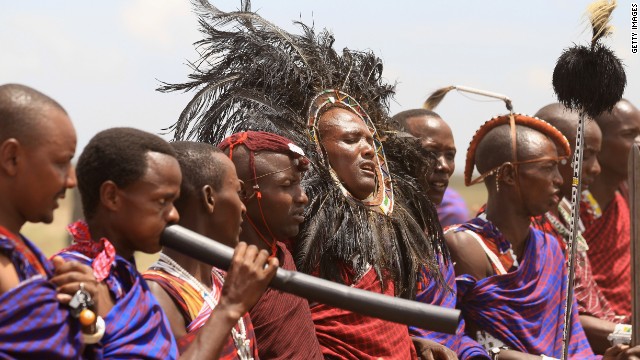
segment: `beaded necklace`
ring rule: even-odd
[[[567,240],[570,238],[571,234],[570,230],[563,223],[570,223],[571,217],[565,206],[570,206],[569,201],[564,197],[558,207],[559,214],[562,219],[562,221],[550,212],[545,213],[546,218],[562,238],[563,242],[566,244]],[[578,224],[579,229],[578,234],[576,238],[579,252],[586,252],[589,248],[585,239],[582,235],[583,230],[584,232],[584,226],[580,220]]]
[[[152,266],[161,269],[172,275],[182,279],[188,283],[195,289],[199,291],[205,302],[207,302],[211,309],[214,309],[217,304],[217,300],[213,294],[214,288],[210,290],[206,286],[167,255],[161,252],[159,260]],[[235,346],[236,346],[238,355],[241,360],[252,360],[250,342],[247,338],[247,332],[242,316],[238,321],[239,333],[234,326],[231,331]],[[218,269],[212,268],[212,275],[216,277],[220,284],[224,283],[224,278]]]

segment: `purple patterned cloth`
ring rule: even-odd
[[[566,274],[565,259],[557,240],[536,229],[531,228],[523,256],[518,267],[502,275],[495,275],[479,280],[467,274],[458,274],[457,280],[458,290],[458,302],[468,326],[472,324],[512,348],[522,352],[561,358],[565,294]],[[578,311],[572,313],[572,328],[569,353],[571,359],[599,359],[592,352],[579,320]],[[486,244],[495,240],[491,236],[499,231],[489,222],[484,220],[484,226],[459,227],[458,231],[469,230],[476,232]],[[578,308],[574,299],[574,309]]]
[[[26,256],[17,250],[12,240],[4,236],[0,236],[0,252],[8,258],[13,264],[18,273],[21,283],[15,288],[0,295],[0,359],[23,359],[27,358],[42,359],[80,359],[82,346],[80,327],[76,319],[71,317],[67,307],[60,304],[56,297],[56,288],[28,261]],[[52,266],[46,258],[30,241],[23,237],[22,240],[40,263],[40,267],[44,267],[48,278],[52,275]]]
[[[135,265],[116,255],[114,263],[108,276],[104,281],[116,301],[115,305],[104,319],[106,326],[105,335],[99,343],[88,347],[87,352],[93,359],[178,359],[177,345],[169,326],[168,320],[157,301],[152,294],[141,274],[136,270]],[[67,251],[63,250],[59,255],[68,260],[73,260],[91,266],[93,259],[75,251]]]
[[[443,228],[453,225],[464,223],[470,219],[468,208],[464,200],[461,195],[451,188],[449,186],[445,192],[441,204],[436,206],[438,214],[439,220]]]
[[[446,262],[439,256],[439,267],[448,285],[452,290],[447,289],[437,283],[432,277],[426,268],[423,268],[418,285],[416,300],[428,304],[452,308],[456,308],[456,293],[457,291],[453,264],[451,260]],[[465,327],[464,320],[461,320],[455,335],[441,333],[415,327],[409,327],[410,335],[439,343],[445,346],[455,352],[460,360],[475,359],[491,359],[487,352],[482,346],[465,334]]]

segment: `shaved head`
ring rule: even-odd
[[[512,143],[509,123],[496,127],[488,132],[486,136],[481,141],[478,146],[475,157],[475,161],[477,168],[480,173],[484,173],[507,162],[513,162]],[[538,131],[525,126],[516,125],[517,153],[517,161],[523,161],[533,159],[539,156],[538,150],[542,145],[553,141],[544,134]]]
[[[434,118],[442,120],[440,116],[436,113],[430,110],[424,109],[412,109],[410,110],[403,111],[393,116],[392,120],[396,121],[400,126],[402,130],[410,131],[411,126],[410,122],[415,122],[415,118],[423,118],[425,117],[430,118]],[[412,133],[412,135],[419,137],[420,136]]]
[[[614,107],[611,112],[604,112],[595,119],[605,135],[611,128],[617,129],[620,125],[621,122],[626,122],[630,121],[639,122],[638,118],[640,117],[640,111],[626,99],[621,99]]]
[[[37,142],[41,134],[40,123],[44,112],[53,110],[61,112],[66,115],[66,111],[54,100],[48,96],[32,88],[18,84],[6,84],[0,86],[0,143],[10,138],[14,138],[27,145]]]
[[[559,103],[553,103],[541,108],[534,116],[546,121],[558,129],[567,139],[570,143],[572,150],[575,149],[575,144],[577,129],[579,118],[579,113],[569,109]],[[594,132],[601,133],[598,124],[592,119],[585,117],[585,132]]]
[[[632,104],[628,100],[623,99],[616,104],[611,112],[605,112],[601,114],[595,119],[599,126],[602,132],[602,148],[598,157],[602,170],[601,175],[609,179],[606,181],[624,181],[627,177],[628,165],[627,163],[632,144],[640,142],[640,111]]]
[[[553,103],[541,108],[534,116],[546,121],[555,127],[566,136],[572,145],[575,143],[576,130],[578,125],[579,113],[571,110],[559,103]]]
[[[597,123],[589,118],[585,118],[585,129],[583,139],[584,147],[583,151],[582,174],[582,185],[584,191],[593,182],[600,172],[600,164],[598,163],[597,156],[601,148],[602,138],[602,134]],[[576,145],[576,135],[579,118],[579,113],[571,110],[558,103],[554,103],[546,106],[540,109],[535,116],[546,121],[558,129],[566,137],[570,144],[572,151],[575,151]],[[570,161],[558,166],[564,181],[561,190],[562,196],[569,198],[571,191],[571,187],[573,175],[573,169]]]

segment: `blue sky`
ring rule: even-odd
[[[394,1],[277,1],[253,0],[253,9],[269,20],[290,31],[296,31],[293,19],[332,30],[336,38],[336,48],[371,49],[385,62],[385,79],[397,83],[396,101],[391,106],[392,113],[419,106],[433,90],[450,84],[466,85],[502,93],[511,97],[517,112],[532,114],[554,99],[550,77],[561,50],[573,43],[587,43],[590,36],[583,15],[589,1]],[[192,43],[200,39],[197,21],[187,0],[136,0],[88,1],[0,0],[0,83],[17,82],[33,86],[58,100],[69,112],[78,132],[79,152],[96,132],[114,126],[131,126],[157,133],[173,123],[193,94],[162,94],[155,91],[161,81],[183,82],[189,72],[186,62],[198,58]],[[462,171],[466,148],[474,131],[486,120],[506,110],[501,103],[450,93],[437,110],[452,127],[458,148],[457,171]],[[631,54],[631,1],[620,1],[612,17],[617,32],[606,41],[626,64],[628,83],[625,96],[640,107],[640,54]],[[240,1],[216,1],[217,6],[229,10],[237,8]]]

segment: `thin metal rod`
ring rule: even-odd
[[[380,294],[343,285],[294,271],[278,268],[270,287],[318,302],[364,315],[444,333],[455,334],[458,325],[460,314],[459,310],[436,306]],[[233,253],[233,249],[178,225],[173,225],[166,228],[161,237],[162,244],[193,258],[224,270],[228,269]]]
[[[580,220],[580,201],[582,189],[582,165],[584,145],[584,139],[585,114],[581,112],[579,118],[577,130],[575,150],[573,160],[573,172],[571,202],[571,217],[570,226],[571,236],[567,245],[568,256],[567,267],[566,295],[562,347],[563,345],[562,360],[567,360],[571,334],[574,291],[575,265],[576,252],[577,246],[576,241],[579,229],[578,223]]]

